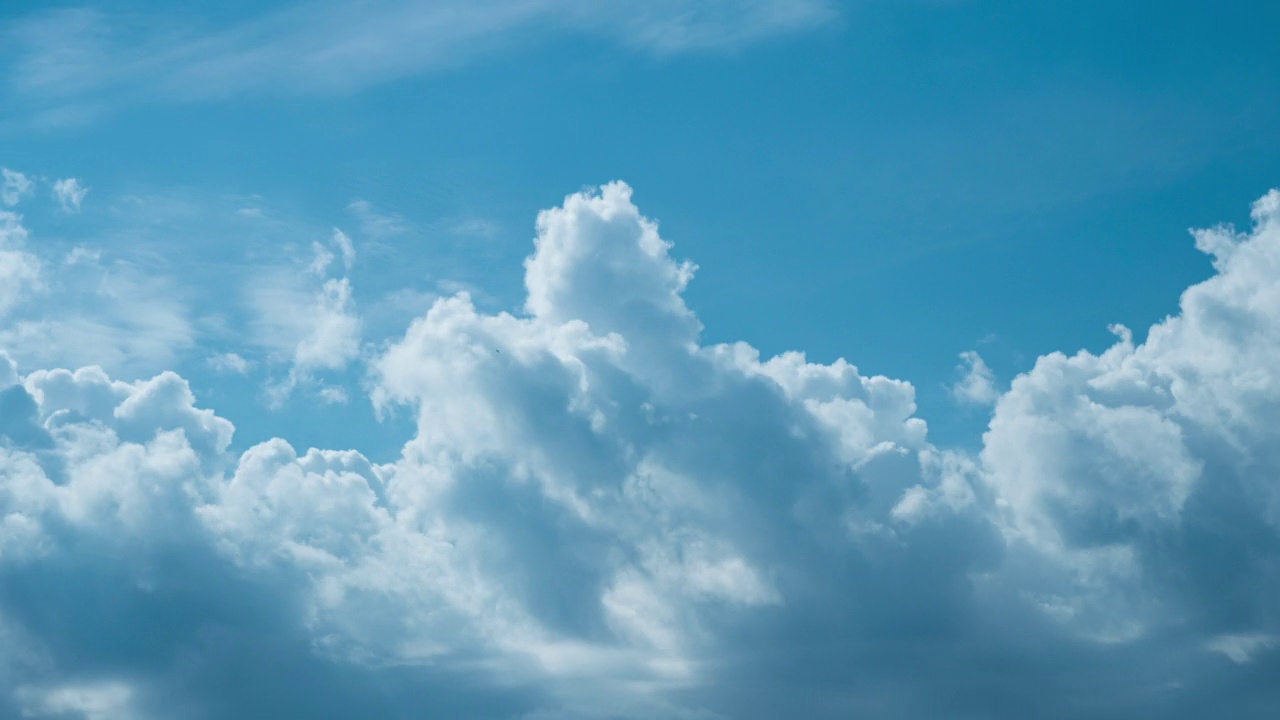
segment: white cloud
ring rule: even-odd
[[[277,389],[281,401],[297,384],[309,382],[315,371],[340,371],[359,355],[362,322],[355,312],[351,283],[347,278],[329,278],[313,290],[288,282],[273,285],[268,281],[261,281],[251,289],[251,301],[257,316],[253,323],[256,342],[271,351],[278,362],[287,362],[290,368],[288,380]]]
[[[164,372],[150,379],[130,383],[114,380],[98,367],[86,367],[73,372],[60,369],[31,371],[24,379],[25,388],[41,408],[41,422],[47,422],[64,411],[70,413],[64,420],[71,422],[88,422],[104,426],[123,441],[143,442],[159,431],[181,431],[184,443],[189,443],[206,456],[213,457],[228,448],[234,428],[229,421],[218,417],[210,410],[196,408],[194,396],[186,380],[171,372]]]
[[[17,205],[23,197],[31,194],[34,190],[34,182],[23,173],[4,167],[0,169],[0,202],[11,207]]]
[[[247,374],[253,365],[251,361],[247,360],[238,354],[233,352],[217,353],[210,356],[207,361],[208,365],[217,372],[243,375]]]
[[[136,720],[142,716],[132,705],[133,689],[126,683],[115,681],[86,684],[70,684],[47,688],[23,687],[18,689],[17,693],[24,717],[56,716],[61,718],[73,713],[84,720]]]
[[[980,405],[992,405],[1001,394],[995,385],[994,374],[976,351],[966,351],[960,355],[963,364],[956,369],[964,375],[951,389],[952,395],[961,403]]]
[[[7,388],[17,383],[20,379],[17,370],[16,364],[6,351],[0,350],[0,388]]]
[[[294,347],[293,360],[295,367],[306,370],[313,369],[340,369],[358,355],[360,323],[352,311],[351,286],[349,281],[345,278],[326,280],[307,312],[307,331]]]
[[[1248,635],[1224,635],[1214,638],[1206,646],[1211,651],[1221,653],[1237,664],[1247,664],[1260,652],[1280,645],[1280,637],[1261,634],[1252,634]]]
[[[62,211],[70,213],[80,211],[83,200],[89,190],[75,177],[55,180],[52,186],[53,197],[60,204]]]
[[[332,237],[332,243],[338,250],[343,263],[344,269],[349,272],[351,270],[356,258],[356,253],[351,239],[344,233],[340,230],[334,229]]]
[[[215,31],[205,31],[176,16],[111,15],[83,8],[36,13],[14,22],[7,34],[18,56],[11,99],[37,105],[51,121],[68,122],[100,110],[102,90],[111,89],[116,96],[172,100],[215,99],[246,92],[337,93],[420,73],[445,69],[477,57],[567,34],[601,36],[631,47],[658,54],[738,48],[767,38],[807,31],[836,18],[835,5],[827,0],[657,0],[623,6],[584,0],[496,0],[425,2],[414,0],[377,0],[357,6],[339,2],[305,3],[267,12]]]
[[[539,217],[536,253],[526,262],[529,317],[481,314],[464,294],[440,300],[377,364],[377,401],[415,405],[420,425],[388,490],[393,506],[414,507],[415,523],[456,527],[465,520],[499,554],[474,559],[492,577],[512,577],[510,602],[536,608],[550,601],[547,588],[525,579],[549,562],[580,581],[583,596],[558,600],[612,628],[615,637],[596,640],[593,657],[619,652],[634,659],[617,670],[633,682],[687,681],[697,675],[695,658],[712,626],[755,607],[783,604],[800,588],[783,579],[826,561],[827,553],[860,552],[845,528],[853,521],[895,522],[887,514],[906,487],[936,483],[911,467],[925,443],[910,384],[863,376],[843,360],[830,366],[812,364],[796,353],[763,362],[749,345],[699,347],[699,324],[680,296],[694,266],[673,260],[653,223],[639,215],[627,186],[615,182],[594,193],[577,194]],[[570,677],[591,671],[585,664],[543,665],[543,671]],[[529,497],[541,498],[546,517],[512,514]],[[597,546],[602,550],[567,559],[549,548]],[[536,647],[545,647],[551,627],[543,618]],[[439,515],[434,507],[456,507],[465,514]]]
[[[345,388],[338,386],[324,386],[318,390],[317,395],[325,404],[346,404],[349,400],[349,394]]]
[[[96,364],[126,374],[148,374],[176,364],[179,355],[194,344],[196,337],[181,290],[171,279],[154,273],[151,268],[120,260],[104,263],[96,253],[74,254],[74,260],[40,281],[42,302],[15,307],[11,320],[0,328],[0,346],[7,348],[22,363],[29,366],[80,365]],[[38,261],[32,257],[28,262],[38,268]]]
[[[496,222],[480,218],[466,218],[454,220],[444,224],[448,233],[456,236],[473,238],[488,239],[497,236],[501,231],[501,227]]]
[[[358,199],[351,202],[348,206],[348,211],[352,213],[359,222],[361,234],[368,238],[379,239],[391,237],[403,234],[409,230],[409,223],[399,214],[377,210],[369,201]]]
[[[1198,244],[1214,253],[1218,275],[1184,293],[1180,313],[1155,326],[1141,345],[1126,330],[1106,353],[1048,354],[999,397],[980,458],[932,446],[909,382],[865,375],[848,362],[812,363],[796,351],[765,359],[747,343],[706,345],[681,292],[694,273],[631,202],[630,188],[615,182],[540,215],[535,252],[526,263],[527,314],[482,313],[464,292],[441,298],[371,362],[369,385],[379,407],[407,406],[416,415],[416,434],[390,463],[376,463],[355,450],[299,450],[277,438],[230,457],[231,423],[198,406],[188,384],[172,372],[127,384],[98,369],[34,371],[0,395],[0,588],[0,619],[51,661],[18,661],[0,647],[0,668],[11,667],[0,700],[48,714],[127,706],[159,716],[253,717],[294,714],[413,716],[427,706],[500,717],[848,717],[851,709],[876,708],[911,717],[939,716],[960,701],[987,716],[1097,717],[1099,708],[1144,706],[1154,688],[1180,683],[1189,696],[1218,689],[1223,655],[1266,676],[1275,660],[1277,499],[1280,320],[1280,192],[1257,203],[1253,231],[1199,233]],[[269,298],[306,322],[277,325],[282,361],[317,369],[350,361],[350,328],[324,329],[324,312],[353,317],[347,278],[317,279],[294,267],[306,289]],[[1221,699],[1233,715],[1276,697],[1271,686]],[[252,673],[260,693],[226,693],[226,678]],[[18,376],[0,356],[0,381]]]
[[[598,194],[580,193],[567,198],[564,207],[539,212],[535,253],[526,260],[527,311],[537,319],[557,325],[580,320],[597,336],[619,335],[632,345],[623,361],[629,371],[666,373],[683,365],[682,358],[693,350],[702,327],[680,295],[697,268],[690,262],[673,263],[667,255],[671,246],[658,236],[656,225],[641,216],[631,201],[632,189],[620,182],[603,186]]]
[[[335,228],[332,232],[330,243],[332,250],[317,242],[312,243],[314,258],[309,267],[310,272],[315,275],[322,276],[327,274],[331,265],[336,259],[341,258],[344,270],[350,271],[355,260],[356,255],[353,243],[347,235],[340,230]]]
[[[271,387],[272,403],[282,403],[297,386],[312,384],[317,372],[342,370],[359,355],[363,322],[356,312],[351,281],[346,277],[326,277],[334,263],[340,256],[343,270],[350,270],[355,260],[354,246],[344,232],[334,229],[328,246],[312,243],[314,258],[306,265],[306,277],[286,265],[258,278],[249,288],[249,300],[255,317],[252,323],[255,343],[269,351],[275,362],[288,363],[288,376]],[[338,401],[337,390],[320,388],[322,399],[329,403]]]
[[[28,234],[19,215],[10,211],[0,210],[0,319],[8,314],[10,310],[24,300],[26,295],[41,285],[41,263],[36,256],[24,250]]]
[[[1151,327],[1145,342],[1137,345],[1127,328],[1113,327],[1120,340],[1101,355],[1055,353],[1039,358],[1033,370],[1015,379],[1009,392],[999,399],[981,457],[987,481],[1008,513],[1011,533],[1054,556],[1097,587],[1127,587],[1126,593],[1100,593],[1096,614],[1141,627],[1193,612],[1219,612],[1207,598],[1185,607],[1188,601],[1155,582],[1174,564],[1186,565],[1179,573],[1217,573],[1217,593],[1244,592],[1243,587],[1280,589],[1280,577],[1273,568],[1248,562],[1223,575],[1218,557],[1179,558],[1171,544],[1211,536],[1224,553],[1250,552],[1256,533],[1280,531],[1280,487],[1274,480],[1280,462],[1280,370],[1272,360],[1280,351],[1280,192],[1273,191],[1253,205],[1254,228],[1245,234],[1223,227],[1195,233],[1197,247],[1212,255],[1217,275],[1185,290],[1179,313]],[[1232,618],[1241,635],[1259,632],[1255,624],[1275,621],[1241,606]],[[1219,528],[1227,524],[1238,529],[1224,536]]]
[[[83,246],[76,246],[64,257],[63,262],[67,265],[89,264],[94,265],[98,264],[102,259],[102,254],[100,250],[88,248]]]

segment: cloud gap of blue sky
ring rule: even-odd
[[[51,719],[449,717],[530,719],[847,717],[1272,718],[1280,711],[1280,365],[1279,86],[1267,34],[1280,14],[1262,2],[1209,10],[1195,3],[833,2],[826,0],[526,0],[167,4],[13,2],[0,9],[0,717]]]

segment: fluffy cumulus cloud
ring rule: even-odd
[[[1270,679],[1280,670],[1280,485],[1280,370],[1280,193],[1259,200],[1250,232],[1220,228],[1196,234],[1218,273],[1184,293],[1180,311],[1136,341],[1126,329],[1104,354],[1046,355],[1000,395],[976,355],[965,359],[978,400],[995,404],[980,453],[934,447],[908,382],[863,374],[850,363],[814,364],[797,351],[767,358],[745,343],[707,345],[682,293],[696,273],[634,205],[630,187],[614,182],[540,214],[522,313],[482,312],[465,292],[444,298],[368,359],[370,399],[382,414],[411,413],[417,430],[392,461],[378,464],[355,450],[301,449],[275,438],[232,454],[232,423],[199,406],[186,380],[172,373],[125,383],[98,369],[29,370],[0,355],[0,715],[35,717],[421,717],[563,718],[980,717],[1268,717],[1280,699]],[[337,235],[316,253],[317,309],[355,313],[331,267],[349,268],[355,251]],[[326,333],[310,325],[287,343],[294,366],[328,367],[300,349]]]
[[[1217,276],[1184,292],[1180,313],[1149,329],[1145,342],[1137,344],[1128,328],[1113,327],[1120,340],[1103,354],[1045,355],[1000,398],[981,454],[988,480],[1004,503],[1010,536],[1051,556],[1090,591],[1060,600],[1063,612],[1096,630],[1136,633],[1188,618],[1210,636],[1209,647],[1239,647],[1225,654],[1238,658],[1253,655],[1246,647],[1265,649],[1280,630],[1280,614],[1268,599],[1280,590],[1280,483],[1280,371],[1272,360],[1280,350],[1280,192],[1273,191],[1253,205],[1253,230],[1242,233],[1226,226],[1195,232],[1196,246],[1212,257]],[[1222,638],[1257,638],[1257,642],[1233,642]]]

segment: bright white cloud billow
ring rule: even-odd
[[[1101,355],[1056,353],[1041,358],[998,402],[982,455],[989,482],[1007,504],[1012,535],[1043,549],[1077,572],[1103,576],[1097,582],[1142,580],[1143,591],[1109,601],[1096,612],[1134,626],[1159,624],[1171,617],[1198,617],[1215,629],[1236,633],[1273,632],[1279,619],[1258,594],[1280,591],[1280,569],[1259,548],[1274,547],[1280,527],[1280,451],[1280,371],[1272,360],[1280,349],[1280,192],[1272,191],[1253,206],[1253,231],[1244,233],[1223,227],[1196,232],[1196,246],[1212,256],[1217,275],[1183,293],[1180,313],[1151,328],[1145,342],[1137,345],[1127,328],[1113,328],[1121,340]],[[1220,552],[1240,559],[1231,571],[1222,568],[1220,557],[1188,555],[1187,543],[1212,537]],[[1212,577],[1216,590],[1212,597],[1187,593]],[[1119,558],[1099,569],[1100,557]],[[1079,598],[1080,610],[1087,610],[1088,598]]]
[[[0,649],[0,714],[155,717],[418,717],[426,707],[451,715],[492,718],[945,716],[961,708],[977,717],[1097,717],[1138,706],[1164,717],[1264,717],[1277,664],[1280,516],[1280,377],[1272,367],[1280,347],[1280,192],[1257,202],[1250,232],[1217,229],[1196,234],[1218,274],[1184,293],[1180,310],[1137,343],[1126,330],[1104,354],[1046,355],[994,400],[994,415],[979,455],[933,446],[909,383],[787,353],[767,359],[746,343],[707,345],[683,292],[695,273],[634,204],[630,187],[615,182],[542,212],[527,269],[525,313],[484,313],[465,292],[441,299],[369,360],[369,389],[380,412],[412,412],[417,430],[397,458],[378,464],[356,450],[301,450],[275,438],[231,455],[232,423],[199,406],[187,381],[173,373],[122,383],[101,370],[36,370],[0,361],[0,636],[21,639]],[[312,324],[275,326],[284,363],[316,370],[359,358],[358,334],[319,321],[330,314],[357,320],[347,278],[329,275],[348,248],[335,234],[319,276],[297,271],[320,287],[292,310]],[[226,692],[251,675],[259,692]]]

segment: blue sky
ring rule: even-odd
[[[21,717],[533,717],[1197,717],[1226,707],[1237,717],[1272,717],[1280,698],[1263,680],[1280,664],[1280,618],[1268,600],[1280,586],[1279,424],[1280,228],[1276,9],[1268,3],[668,0],[613,5],[576,0],[380,0],[366,3],[4,3],[0,19],[0,437],[0,639],[0,712]]]

